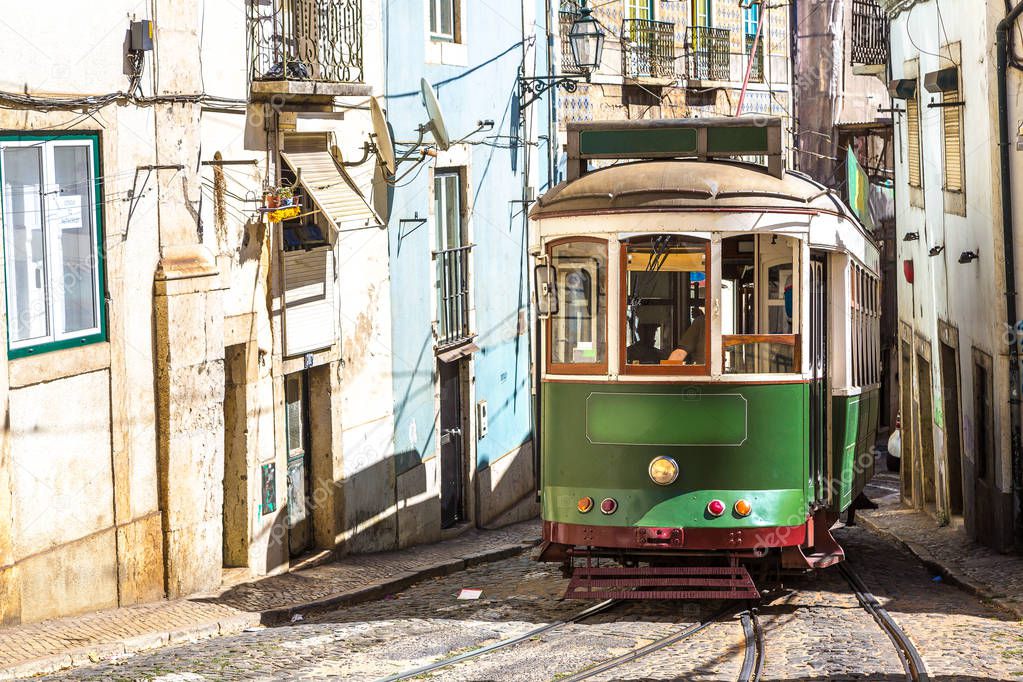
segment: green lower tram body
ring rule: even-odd
[[[644,529],[677,529],[677,549],[730,549],[741,534],[758,534],[757,546],[785,546],[806,543],[808,535],[779,533],[764,535],[766,530],[804,527],[826,499],[832,518],[847,509],[873,475],[872,449],[877,429],[879,391],[830,399],[831,446],[819,485],[815,484],[810,419],[811,385],[804,383],[753,385],[633,384],[546,382],[542,394],[542,510],[546,541],[564,544],[615,547],[635,546],[631,539]],[[657,456],[671,456],[680,467],[676,482],[666,486],[656,485],[648,475],[648,464]],[[708,502],[717,499],[725,503],[726,512],[716,518],[708,512]],[[741,498],[753,507],[749,514],[741,517],[732,507]],[[584,496],[594,499],[593,509],[582,513],[576,505]],[[618,503],[613,513],[603,513],[600,503],[609,497]]]

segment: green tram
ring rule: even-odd
[[[785,170],[781,121],[770,117],[570,124],[568,133],[569,179],[546,193],[532,210],[537,281],[540,462],[543,540],[537,559],[562,563],[572,577],[567,596],[583,598],[756,598],[759,594],[750,571],[824,568],[845,558],[828,530],[873,476],[880,384],[880,300],[878,247],[838,196],[805,176]],[[744,162],[752,156],[766,165]]]

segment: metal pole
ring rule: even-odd
[[[1013,501],[1015,516],[1014,530],[1018,545],[1023,543],[1023,507],[1021,497],[1023,468],[1021,464],[1020,421],[1020,393],[1019,340],[1017,336],[1017,314],[1011,169],[1009,137],[1007,71],[1009,62],[1008,47],[1009,33],[1018,17],[1023,13],[1023,2],[1019,2],[998,25],[996,30],[999,127],[1000,168],[1005,288],[1005,311],[1010,340],[1009,357],[1009,405],[1011,429],[1010,433]]]

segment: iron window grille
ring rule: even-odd
[[[889,43],[890,23],[883,9],[873,0],[853,0],[852,8],[851,59],[851,64],[882,65],[887,64],[889,59]]]
[[[690,26],[687,31],[688,59],[688,74],[690,79],[701,80],[724,81],[730,80],[731,53],[730,48],[730,30],[703,26]]]
[[[248,6],[250,80],[281,81],[293,80],[344,83],[362,83],[364,78],[363,51],[362,0],[250,0]]]
[[[469,314],[469,260],[472,244],[458,247],[441,250],[434,253],[434,258],[438,266],[439,281],[438,302],[438,347],[454,345],[465,341],[471,338]]]
[[[765,57],[764,36],[760,37],[759,42],[756,35],[745,34],[745,53],[752,62],[752,66],[750,69],[750,82],[762,83],[765,79],[764,66]],[[756,50],[754,53],[754,44],[756,44]]]
[[[674,62],[675,58],[674,23],[642,19],[624,19],[622,27],[622,38],[623,74],[629,78],[645,77],[664,78],[673,78],[675,74]]]

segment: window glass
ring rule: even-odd
[[[454,4],[460,0],[430,0],[430,27],[431,33],[435,37],[448,40],[455,40],[454,32],[456,6]]]
[[[712,13],[711,4],[712,0],[693,0],[693,26],[702,27],[708,27],[712,26]]]
[[[13,356],[43,349],[40,345],[77,339],[91,340],[101,332],[97,211],[95,200],[96,183],[93,166],[96,142],[76,140],[15,139],[0,142],[0,196],[3,206],[3,224],[9,317],[8,339]]]
[[[556,312],[550,316],[551,341],[550,358],[553,365],[607,365],[607,345],[606,341],[607,315],[606,283],[607,279],[607,246],[606,242],[580,241],[555,245],[549,250],[557,300]]]
[[[702,367],[706,365],[707,329],[705,315],[708,262],[706,241],[678,235],[654,235],[633,238],[623,242],[624,262],[626,273],[625,361],[627,366],[651,365],[671,367],[693,366]]]
[[[10,147],[3,151],[3,195],[9,311],[9,333],[11,341],[22,341],[46,337],[49,333],[48,318],[48,280],[45,261],[46,239],[43,227],[42,192],[42,147]]]
[[[722,239],[722,270],[721,301],[724,374],[766,373],[789,373],[798,371],[797,357],[798,337],[793,332],[798,326],[796,315],[798,307],[795,249],[799,241],[786,237],[762,235],[749,235]]]
[[[754,4],[744,10],[743,19],[744,31],[746,35],[751,36],[756,35],[760,18],[760,4]]]
[[[630,19],[651,20],[654,18],[653,11],[653,0],[626,0],[626,18]]]

